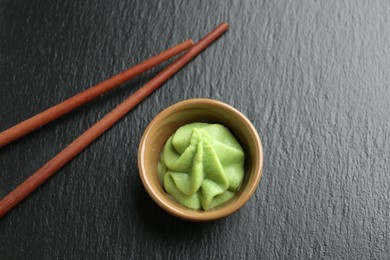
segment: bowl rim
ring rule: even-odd
[[[187,99],[176,103],[166,108],[156,115],[148,125],[145,130],[141,138],[138,151],[138,168],[143,185],[148,193],[157,204],[168,213],[182,219],[192,221],[210,221],[225,217],[233,213],[239,209],[248,201],[255,191],[259,183],[262,176],[263,164],[263,150],[260,137],[256,129],[246,116],[233,107],[223,102],[214,99],[202,98],[195,98],[193,99]],[[241,194],[240,199],[231,202],[222,208],[206,211],[198,211],[190,209],[185,209],[179,208],[171,202],[159,195],[154,189],[148,180],[144,163],[145,153],[145,144],[151,130],[155,127],[157,122],[179,108],[188,108],[198,104],[217,107],[231,112],[240,118],[247,129],[249,130],[251,137],[255,144],[256,150],[259,156],[259,163],[255,164],[256,166],[254,170],[255,175],[253,181],[247,184],[246,188],[246,192]]]

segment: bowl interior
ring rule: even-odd
[[[161,112],[150,124],[147,128],[141,141],[139,152],[139,165],[141,177],[147,191],[158,204],[167,211],[175,216],[189,220],[195,220],[199,221],[216,219],[229,215],[241,207],[249,198],[253,193],[261,177],[262,159],[262,150],[260,140],[255,129],[248,119],[235,109],[221,102],[207,99],[194,99],[178,103]],[[207,211],[198,211],[186,208],[178,203],[165,192],[157,177],[157,164],[163,147],[168,139],[179,127],[194,122],[218,123],[227,127],[234,135],[240,143],[244,150],[246,158],[245,163],[245,176],[241,187],[235,196],[227,202],[217,207]]]

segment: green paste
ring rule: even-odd
[[[225,127],[219,124],[196,123],[192,123],[181,127],[169,138],[162,151],[158,165],[158,176],[167,193],[171,195],[174,199],[184,206],[193,209],[202,209],[207,210],[217,206],[231,199],[240,187],[244,176],[244,165],[245,157],[243,149],[230,131]]]

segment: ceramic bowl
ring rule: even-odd
[[[147,191],[152,198],[162,209],[175,216],[186,220],[195,221],[208,221],[218,219],[229,215],[241,208],[250,198],[258,185],[262,175],[263,155],[261,142],[258,134],[255,128],[249,120],[241,113],[231,106],[219,101],[210,99],[190,99],[174,104],[160,113],[153,119],[144,132],[139,146],[138,157],[138,163],[140,176]],[[243,148],[245,153],[245,174],[243,182],[237,194],[230,200],[221,205],[207,211],[201,210],[192,210],[181,205],[177,202],[165,191],[158,178],[157,170],[157,166],[161,152],[168,138],[180,127],[194,122],[218,123],[227,127],[235,136]]]

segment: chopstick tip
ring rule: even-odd
[[[226,29],[226,31],[229,27],[229,23],[225,21],[223,21],[220,25],[220,27],[222,27]]]
[[[194,42],[192,39],[189,39],[185,41],[181,44],[185,46],[185,49],[188,49],[192,47],[192,45],[193,47],[195,43]]]

